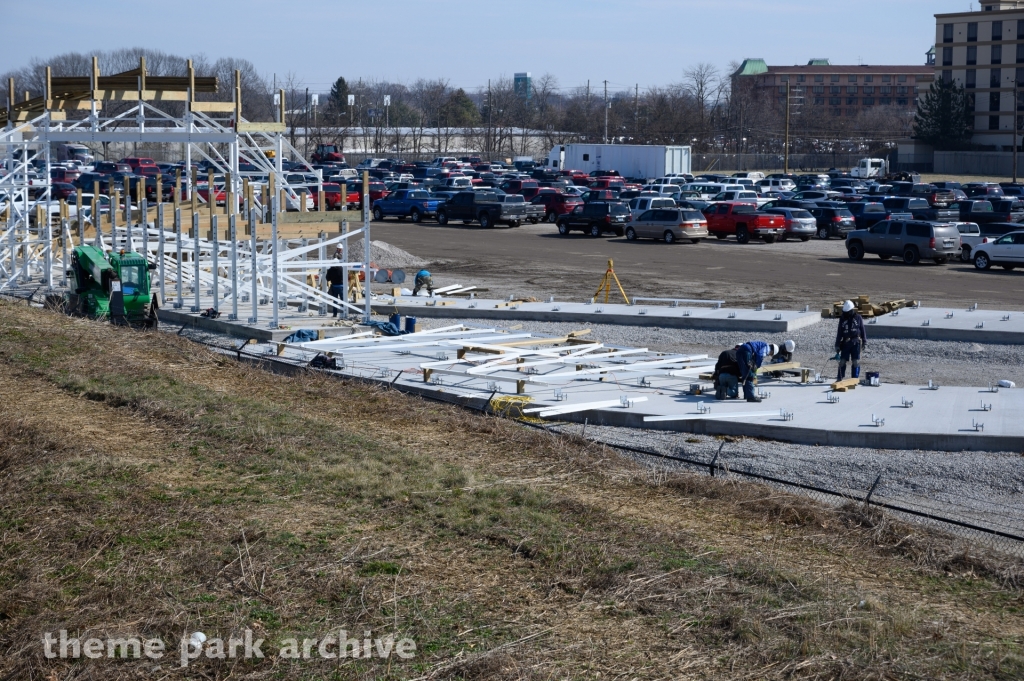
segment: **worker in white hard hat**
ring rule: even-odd
[[[740,380],[743,386],[744,399],[748,402],[762,402],[761,398],[756,395],[754,389],[758,370],[767,359],[779,352],[779,345],[754,340],[740,345],[737,349],[737,360],[740,371]]]
[[[843,306],[843,312],[839,321],[835,343],[835,348],[839,362],[837,381],[841,381],[845,379],[847,361],[852,363],[851,378],[860,378],[860,358],[862,350],[866,347],[866,338],[864,322],[852,301],[846,300]]]
[[[793,356],[796,346],[795,341],[791,340],[787,340],[783,344],[773,356],[769,364],[766,368],[770,369],[772,364],[779,364],[788,363],[793,361]],[[774,378],[780,378],[784,375],[780,372],[770,372],[768,375]]]

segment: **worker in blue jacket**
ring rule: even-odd
[[[428,295],[433,296],[434,288],[433,286],[431,273],[427,270],[423,269],[416,274],[413,293],[413,296],[417,296],[422,288],[426,288],[428,292]]]
[[[779,350],[777,345],[755,340],[747,342],[739,346],[737,350],[737,356],[740,372],[740,380],[743,386],[744,399],[748,402],[762,402],[761,398],[756,396],[754,389],[758,370],[767,359],[777,354]]]

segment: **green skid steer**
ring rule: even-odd
[[[74,247],[71,260],[69,293],[67,293],[66,308],[70,314],[95,319],[107,318],[115,324],[149,328],[157,328],[157,302],[155,296],[151,296],[149,271],[155,269],[155,265],[148,263],[144,256],[134,252],[113,252],[106,254],[100,248],[90,245]]]

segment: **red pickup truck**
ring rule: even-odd
[[[709,233],[719,239],[724,239],[728,236],[735,235],[738,243],[745,244],[752,238],[760,238],[766,243],[774,243],[785,231],[785,216],[760,212],[750,204],[736,201],[712,203],[703,212],[708,224]]]

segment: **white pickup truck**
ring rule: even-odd
[[[985,240],[977,223],[969,222],[957,222],[952,224],[959,230],[961,247],[960,258],[962,262],[971,262],[973,249]]]

